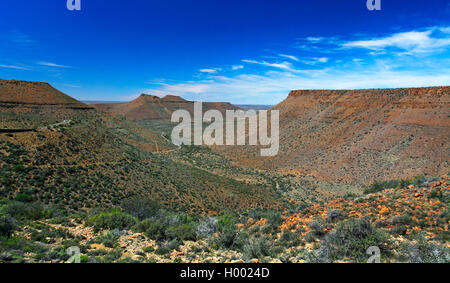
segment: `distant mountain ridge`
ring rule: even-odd
[[[93,106],[99,110],[119,114],[134,120],[170,120],[172,113],[179,109],[184,109],[193,114],[194,110],[194,102],[186,100],[178,96],[168,95],[161,98],[157,96],[143,94],[131,102],[117,103],[93,104]],[[203,111],[214,109],[218,110],[224,113],[227,110],[237,110],[239,108],[227,102],[203,102]]]

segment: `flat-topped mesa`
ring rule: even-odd
[[[15,105],[39,105],[43,106],[47,105],[60,106],[81,109],[91,109],[93,108],[71,97],[56,89],[49,84],[44,82],[19,81],[17,80],[4,80],[0,79],[0,103]]]
[[[186,100],[179,96],[171,95],[167,95],[165,96],[160,100],[162,100],[166,102],[190,102]]]
[[[50,85],[50,84],[46,82],[32,81],[13,80],[10,80],[0,79],[0,85],[7,85],[5,84],[14,85],[18,85],[16,86],[23,85]]]
[[[146,94],[142,94],[135,100],[140,100],[153,101],[157,101],[161,99],[160,97],[152,95]]]
[[[449,115],[450,103],[450,86],[435,87],[386,89],[340,90],[302,90],[292,91],[287,99],[271,109],[280,111],[280,149],[277,156],[269,158],[260,158],[257,153],[247,148],[224,148],[221,152],[238,164],[268,170],[278,170],[304,176],[311,176],[325,181],[368,185],[377,180],[410,179],[419,175],[440,176],[449,172],[448,157],[450,153]]]
[[[376,95],[400,95],[439,95],[437,96],[448,95],[450,92],[450,86],[438,86],[436,87],[405,88],[378,89],[365,89],[343,90],[325,90],[315,89],[306,90],[308,89],[300,90],[292,90],[289,94],[289,98],[303,96],[313,95],[322,96],[353,95],[357,94]]]

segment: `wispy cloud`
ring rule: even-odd
[[[233,65],[232,68],[233,71],[244,69],[244,66],[242,65]]]
[[[71,68],[71,66],[62,65],[50,62],[41,61],[36,63],[36,64],[43,66],[49,67],[60,68]]]
[[[291,63],[290,62],[272,63],[265,61],[261,61],[245,59],[241,62],[252,64],[255,64],[269,67],[276,68],[288,71],[294,72],[298,71],[293,68]]]
[[[318,58],[312,58],[308,60],[304,60],[303,63],[310,65],[316,65],[318,63],[327,63],[329,60],[330,59],[325,57],[322,57]]]
[[[23,67],[12,65],[0,65],[0,68],[17,69],[15,70],[31,70],[31,69]]]
[[[299,60],[296,56],[284,54],[279,54],[280,57],[282,57],[290,59],[294,61],[297,61],[298,63]]]
[[[307,37],[306,40],[307,40],[314,43],[321,41],[323,38],[321,37]]]
[[[206,68],[204,69],[203,69],[198,70],[202,73],[214,74],[222,70],[221,68]]]
[[[279,102],[285,98],[290,90],[297,89],[353,89],[376,88],[417,87],[446,85],[450,85],[450,45],[449,40],[450,28],[445,26],[421,29],[389,34],[384,36],[361,39],[355,35],[353,40],[345,41],[336,37],[330,38],[323,37],[317,38],[302,39],[302,43],[306,45],[304,53],[285,53],[277,52],[278,56],[267,57],[263,54],[259,57],[265,60],[245,59],[240,61],[246,64],[258,65],[265,68],[231,68],[240,71],[222,75],[210,73],[196,81],[186,82],[174,82],[157,85],[147,91],[158,94],[171,94],[183,96],[189,99],[209,101],[226,100],[236,103],[259,103],[274,104]],[[310,70],[300,69],[302,64],[310,65]],[[285,58],[290,60],[276,61],[281,58]],[[303,54],[313,55],[308,58]],[[326,51],[327,55],[323,56]]]
[[[365,40],[350,41],[341,45],[345,48],[361,48],[376,51],[382,51],[388,48],[397,48],[409,54],[428,53],[439,52],[445,48],[450,46],[450,38],[448,36],[439,36],[435,33],[438,30],[446,34],[449,32],[450,27],[442,27],[440,28],[432,28],[422,31],[410,31],[393,34],[385,37],[373,38]]]
[[[16,47],[23,48],[27,48],[32,46],[35,45],[36,41],[29,35],[17,30],[13,30],[1,36],[1,37],[10,42],[10,43]]]
[[[340,70],[332,69],[311,71],[307,74],[303,75],[294,74],[289,72],[272,72],[264,75],[246,74],[228,77],[216,77],[212,80],[195,82],[184,84],[167,85],[157,89],[150,89],[149,92],[179,95],[192,99],[208,101],[227,100],[236,103],[255,103],[255,101],[270,104],[276,104],[285,98],[290,90],[299,89],[348,89],[381,88],[414,87],[450,85],[450,68],[441,70],[439,74],[414,72],[398,70],[391,70],[378,66],[374,66],[369,69],[354,65],[352,69]]]

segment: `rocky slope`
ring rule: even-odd
[[[76,100],[54,88],[50,84],[43,82],[35,82],[11,80],[6,80],[0,79],[0,106],[5,107],[19,105],[23,107],[43,106],[50,106],[50,105],[69,108],[82,109],[90,109],[92,108]]]
[[[272,158],[260,158],[257,150],[250,147],[240,148],[221,148],[216,150],[234,159],[238,164],[242,165],[291,173],[301,176],[314,176],[325,181],[346,183],[350,182],[368,184],[376,180],[384,180],[408,178],[423,174],[427,175],[442,175],[449,171],[450,135],[450,87],[431,87],[429,88],[398,89],[344,90],[304,90],[292,91],[287,99],[272,109],[280,111],[280,153]]]
[[[0,97],[7,102],[7,106],[0,104],[0,129],[33,129],[33,131],[11,133],[0,131],[0,197],[11,199],[25,192],[34,200],[47,204],[53,204],[78,209],[92,207],[115,207],[128,198],[135,196],[142,198],[157,199],[161,204],[186,211],[205,212],[218,212],[227,208],[243,210],[255,206],[267,207],[278,206],[282,203],[269,186],[254,185],[210,173],[193,166],[176,163],[166,157],[164,153],[174,149],[173,145],[153,129],[144,127],[134,121],[113,113],[100,112],[58,91],[46,83],[11,81],[1,81]],[[166,100],[173,101],[169,96]]]

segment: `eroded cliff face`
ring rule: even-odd
[[[428,88],[353,90],[302,90],[292,91],[287,99],[272,109],[280,110],[280,150],[277,156],[270,158],[259,158],[256,149],[249,147],[223,147],[218,150],[233,158],[237,163],[248,166],[292,173],[301,176],[311,175],[330,182],[338,182],[368,184],[375,180],[408,178],[423,174],[436,175],[446,174],[449,170],[450,134],[450,87],[432,87]]]

